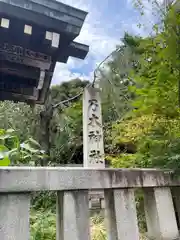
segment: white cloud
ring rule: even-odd
[[[86,44],[90,46],[90,50],[85,60],[81,60],[70,57],[67,64],[57,64],[53,79],[53,83],[59,83],[62,81],[68,81],[76,76],[81,78],[85,77],[89,79],[92,76],[89,72],[86,77],[81,74],[76,72],[83,72],[83,66],[87,69],[87,65],[89,65],[90,72],[96,68],[97,64],[103,60],[108,54],[114,50],[116,45],[120,43],[120,36],[122,36],[123,29],[127,31],[129,30],[133,33],[138,34],[145,34],[145,30],[137,27],[138,22],[136,23],[130,20],[131,16],[127,16],[127,18],[122,22],[121,14],[114,14],[112,22],[108,18],[110,17],[102,12],[106,8],[108,9],[111,5],[108,6],[109,0],[98,1],[92,0],[61,0],[61,2],[86,11],[89,13],[82,28],[81,34],[77,37],[76,41]],[[144,0],[147,10],[146,9],[148,16],[147,18],[149,22],[151,17],[152,11],[149,4],[148,5],[149,0]],[[132,0],[125,0],[130,9],[130,3],[132,9]],[[76,69],[75,72],[74,74],[74,69]]]
[[[114,36],[109,35],[106,28],[104,29],[102,22],[103,20],[101,15],[97,8],[94,7],[94,0],[88,0],[90,1],[82,0],[62,0],[61,2],[72,6],[78,8],[82,9],[89,12],[89,13],[81,31],[80,36],[77,37],[76,41],[86,44],[90,46],[90,50],[85,60],[81,60],[70,57],[67,64],[63,64],[59,63],[56,67],[53,79],[52,84],[59,83],[62,81],[67,81],[75,77],[83,78],[84,77],[89,79],[91,75],[85,76],[79,73],[72,73],[71,70],[73,68],[77,68],[75,69],[81,68],[86,65],[91,61],[91,68],[95,68],[97,64],[107,56],[115,47],[119,42],[118,38]],[[108,4],[108,0],[104,0],[103,5],[104,6]]]
[[[71,80],[69,79],[74,79],[78,78],[82,80],[90,80],[91,76],[91,72],[89,75],[82,74],[77,72],[73,72],[70,70],[69,63],[66,64],[62,63],[57,63],[53,79],[52,84],[54,85],[62,83],[60,82],[65,82]]]

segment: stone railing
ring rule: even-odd
[[[101,170],[76,168],[30,168],[26,167],[22,168],[8,167],[10,168],[0,168],[0,240],[27,240],[30,238],[29,225],[29,216],[31,193],[38,191],[57,191],[57,240],[90,240],[89,223],[89,211],[88,190],[104,190],[108,240],[139,240],[139,233],[134,191],[138,188],[142,188],[144,193],[144,202],[148,233],[150,239],[174,240],[179,238],[178,224],[180,215],[180,190],[179,192],[180,179],[173,177],[173,172],[148,169],[105,169]],[[174,201],[176,208],[177,216],[176,216],[173,203]],[[172,195],[175,197],[173,201]]]

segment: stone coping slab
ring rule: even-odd
[[[91,189],[92,190],[112,189],[125,188],[144,188],[153,187],[176,186],[180,186],[180,179],[173,177],[173,172],[169,170],[147,169],[95,169],[75,168],[69,167],[65,168],[53,167],[0,167],[0,192],[22,192],[41,191],[45,191],[49,190],[52,191],[75,190]]]

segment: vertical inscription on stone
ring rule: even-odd
[[[101,108],[100,93],[98,89],[91,87],[87,87],[84,92],[83,103],[83,134],[84,156],[84,167],[88,167],[105,168],[104,153],[104,145],[103,134],[102,117]]]

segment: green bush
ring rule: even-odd
[[[32,210],[30,219],[31,227],[31,236],[30,240],[55,240],[56,238],[56,214],[51,212],[52,211],[36,211]],[[92,240],[105,240],[107,239],[103,218],[97,215],[91,218],[91,232]]]
[[[47,211],[47,209],[53,212],[53,214],[56,210],[56,193],[51,191],[46,191],[48,192],[38,192],[34,193],[32,198],[31,205],[33,206],[33,210],[40,211],[38,210],[43,211]]]
[[[107,236],[105,227],[103,218],[101,216],[97,215],[96,215],[92,217],[91,220],[91,232],[92,240],[107,240]]]
[[[30,220],[31,226],[31,236],[30,240],[56,240],[56,215],[49,211],[37,211],[39,212],[32,211]]]
[[[56,214],[51,212],[52,211],[36,211],[32,210],[30,219],[31,227],[31,236],[30,240],[56,240]],[[91,234],[91,240],[107,240],[106,228],[105,227],[104,220],[101,216],[97,215],[96,215],[91,218],[90,230]],[[141,240],[146,240],[145,236],[141,234],[140,239]]]
[[[44,159],[46,157],[45,153],[41,148],[40,144],[33,139],[29,137],[27,141],[21,142],[17,134],[13,129],[9,129],[5,130],[6,129],[0,129],[0,166],[5,166],[14,165],[18,166],[19,165],[37,165],[40,159]]]

